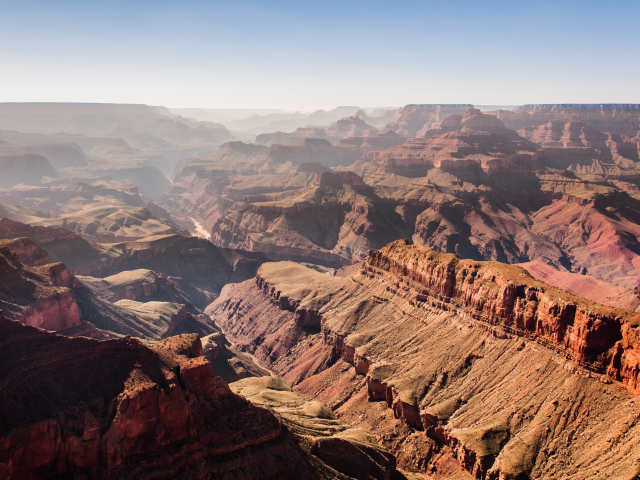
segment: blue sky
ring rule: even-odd
[[[393,106],[411,103],[463,103],[512,105],[526,103],[590,103],[611,102],[640,103],[640,1],[458,1],[386,2],[198,1],[0,1],[0,101],[61,101],[142,103],[179,107],[228,108],[276,108],[310,110],[340,105]]]

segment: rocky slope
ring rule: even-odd
[[[264,264],[255,280],[225,287],[220,298],[207,309],[229,338],[291,384],[301,395],[327,403],[339,419],[370,430],[396,455],[399,466],[419,472],[463,475],[464,470],[479,479],[523,478],[633,478],[640,473],[635,458],[640,451],[637,396],[638,372],[637,314],[596,304],[535,280],[522,268],[497,263],[463,260],[400,240],[367,256],[360,271],[346,278],[332,277],[289,262]]]
[[[328,420],[322,407],[304,404],[298,413],[292,405],[285,421],[267,409],[256,406],[235,393],[214,372],[209,362],[202,356],[202,346],[196,334],[171,337],[150,348],[130,337],[100,342],[83,338],[73,339],[49,333],[8,320],[0,314],[0,405],[0,477],[5,478],[85,478],[97,475],[101,478],[253,478],[257,479],[278,478],[344,479],[359,478],[390,479],[395,469],[394,459],[362,432],[340,426],[338,422]],[[306,422],[296,429],[291,428],[291,413]],[[275,387],[272,398],[288,393]]]
[[[314,182],[304,188],[271,194],[245,196],[242,202],[237,202],[213,225],[211,241],[220,246],[265,252],[271,259],[306,261],[331,266],[341,266],[361,257],[368,249],[380,247],[403,234],[388,219],[388,207],[360,177],[350,172],[333,173],[325,172],[319,175]]]
[[[409,137],[415,137],[420,130],[435,128],[445,118],[450,115],[462,113],[473,105],[417,105],[411,104],[404,107],[400,112],[396,120],[388,123],[383,130],[390,130],[402,136]]]
[[[96,182],[89,184],[82,182],[65,183],[57,186],[40,186],[26,187],[21,185],[6,189],[0,189],[0,201],[17,206],[36,210],[38,218],[26,218],[18,212],[17,216],[7,210],[6,217],[15,220],[41,226],[60,226],[72,230],[91,241],[109,243],[137,239],[152,235],[175,233],[187,233],[175,219],[164,209],[152,203],[143,200],[134,184]]]
[[[123,272],[110,283],[120,298],[114,297],[101,280],[90,278],[89,288],[79,279],[62,263],[52,263],[47,253],[28,237],[0,241],[0,259],[3,266],[0,272],[0,281],[3,287],[0,293],[0,306],[8,317],[26,324],[72,336],[87,336],[95,338],[109,338],[125,335],[130,335],[150,341],[181,333],[196,333],[207,335],[217,331],[210,318],[202,313],[178,288],[151,272],[142,279],[135,278],[128,282],[122,280],[137,276],[128,272]],[[136,296],[147,302],[143,303],[127,299]],[[144,282],[155,276],[156,282]],[[145,289],[150,295],[145,298]]]
[[[602,281],[590,276],[567,272],[560,271],[550,266],[539,261],[524,263],[518,265],[525,269],[535,278],[548,284],[562,289],[577,296],[583,297],[598,303],[609,306],[634,311],[638,310],[640,305],[640,298],[638,295],[638,289],[633,290],[620,287]]]
[[[358,146],[363,156],[364,155],[371,152],[385,150],[392,147],[403,144],[407,139],[390,130],[385,132],[379,132],[375,135],[371,136],[355,136],[341,139],[336,145],[339,146],[345,145]]]
[[[356,115],[356,116],[347,117],[337,121],[337,122],[326,129],[327,134],[333,137],[343,138],[358,137],[366,137],[375,135],[378,129],[368,124]]]
[[[62,264],[49,262],[45,252],[28,239],[23,238],[9,242],[4,241],[0,249],[0,307],[7,317],[26,324],[71,335],[81,335],[104,339],[104,334],[87,322],[78,304],[74,290],[81,286],[73,274]],[[23,252],[21,256],[41,265],[30,267],[22,264],[14,250]]]
[[[259,266],[269,259],[261,254],[216,247],[206,240],[195,237],[186,237],[178,235],[163,235],[135,241],[112,244],[104,244],[92,243],[64,228],[36,227],[0,218],[0,239],[10,239],[27,236],[45,250],[53,261],[62,262],[79,275],[102,278],[111,276],[121,272],[141,269],[150,270],[161,275],[197,306],[205,307],[226,283],[241,281],[254,276]]]

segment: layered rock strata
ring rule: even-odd
[[[153,281],[146,275],[147,280],[125,274],[113,280],[117,285],[123,285],[125,290],[127,282],[131,280],[135,283],[158,283],[158,291],[163,290],[169,295],[161,295],[150,299],[183,303],[180,298],[185,298],[199,310],[203,310],[211,302],[226,283],[246,280],[254,276],[257,269],[268,258],[262,254],[216,247],[206,240],[178,235],[158,236],[136,241],[105,245],[90,242],[67,229],[26,225],[6,219],[0,219],[0,239],[12,240],[21,237],[29,238],[44,250],[53,261],[62,262],[77,275],[100,278],[119,274],[124,271],[145,270],[163,276],[164,280]],[[16,245],[13,252],[24,257],[24,248]],[[116,300],[129,297],[124,296],[116,298],[112,295],[108,298]],[[101,290],[104,285],[97,285],[96,291]],[[156,287],[148,286],[148,294]],[[143,297],[134,298],[139,301]]]
[[[332,277],[289,263],[264,264],[254,281],[225,287],[219,299],[207,309],[229,339],[287,380],[297,392],[327,403],[340,419],[371,430],[396,455],[400,467],[423,472],[467,472],[480,479],[517,478],[632,478],[640,471],[634,459],[640,451],[637,394],[639,369],[637,331],[640,315],[596,304],[535,280],[522,268],[497,263],[463,260],[399,240],[367,256],[360,271],[346,278]]]
[[[22,247],[25,239],[18,239],[22,242],[13,242],[7,246],[0,247],[0,309],[4,310],[7,317],[29,325],[53,331],[63,332],[70,335],[83,335],[98,338],[104,338],[103,334],[85,320],[76,298],[74,290],[80,286],[73,273],[60,263],[52,263],[31,267],[23,265],[16,254],[11,251],[17,246]],[[36,257],[41,258],[46,254],[36,246]]]
[[[93,475],[102,478],[278,478],[351,479],[349,466],[357,465],[365,475],[357,478],[390,479],[395,469],[393,458],[380,447],[363,445],[361,440],[325,432],[316,433],[315,438],[294,433],[269,410],[254,405],[231,390],[202,355],[202,345],[197,335],[183,335],[166,339],[149,348],[131,337],[100,342],[82,338],[67,338],[7,320],[0,314],[0,430],[0,478],[86,478]]]

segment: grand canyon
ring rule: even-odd
[[[177,109],[140,104],[0,103],[0,479],[335,479],[484,480],[640,478],[640,104],[539,104],[505,108],[464,104],[412,104],[395,108],[342,107],[305,113],[260,113],[212,122],[217,110]]]

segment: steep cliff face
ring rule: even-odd
[[[18,257],[18,259],[22,264],[30,266],[38,266],[53,263],[49,257],[46,251],[41,248],[32,240],[26,237],[17,237],[8,239],[0,240],[0,246],[3,246],[7,248]]]
[[[276,416],[267,409],[255,406],[233,392],[225,382],[215,374],[209,362],[202,356],[202,345],[196,334],[171,337],[150,348],[130,337],[100,342],[82,338],[73,339],[49,333],[5,319],[0,313],[0,405],[0,479],[84,478],[88,475],[97,475],[101,478],[207,478],[213,476],[224,478],[313,478],[351,478],[345,466],[354,463],[370,475],[365,478],[390,479],[395,469],[394,461],[381,447],[362,445],[349,439],[333,438],[331,433],[304,431],[305,437],[291,433]],[[342,446],[343,452],[331,447],[331,441]]]
[[[636,331],[640,322],[638,314],[599,305],[535,280],[521,268],[497,263],[463,260],[399,240],[367,256],[360,271],[347,278],[330,277],[291,263],[264,264],[254,281],[227,287],[207,310],[228,337],[294,386],[294,390],[328,404],[339,418],[372,431],[396,456],[400,467],[415,471],[448,473],[465,470],[479,479],[518,478],[633,478],[639,471],[633,459],[640,449],[637,437],[638,347]]]
[[[79,285],[78,281],[70,271],[62,264],[48,264],[40,266],[28,267],[20,262],[18,256],[11,251],[12,246],[0,247],[0,277],[2,281],[0,307],[9,318],[20,321],[25,324],[42,328],[49,330],[73,333],[82,332],[88,335],[101,338],[101,334],[84,319],[75,297],[73,289]]]

